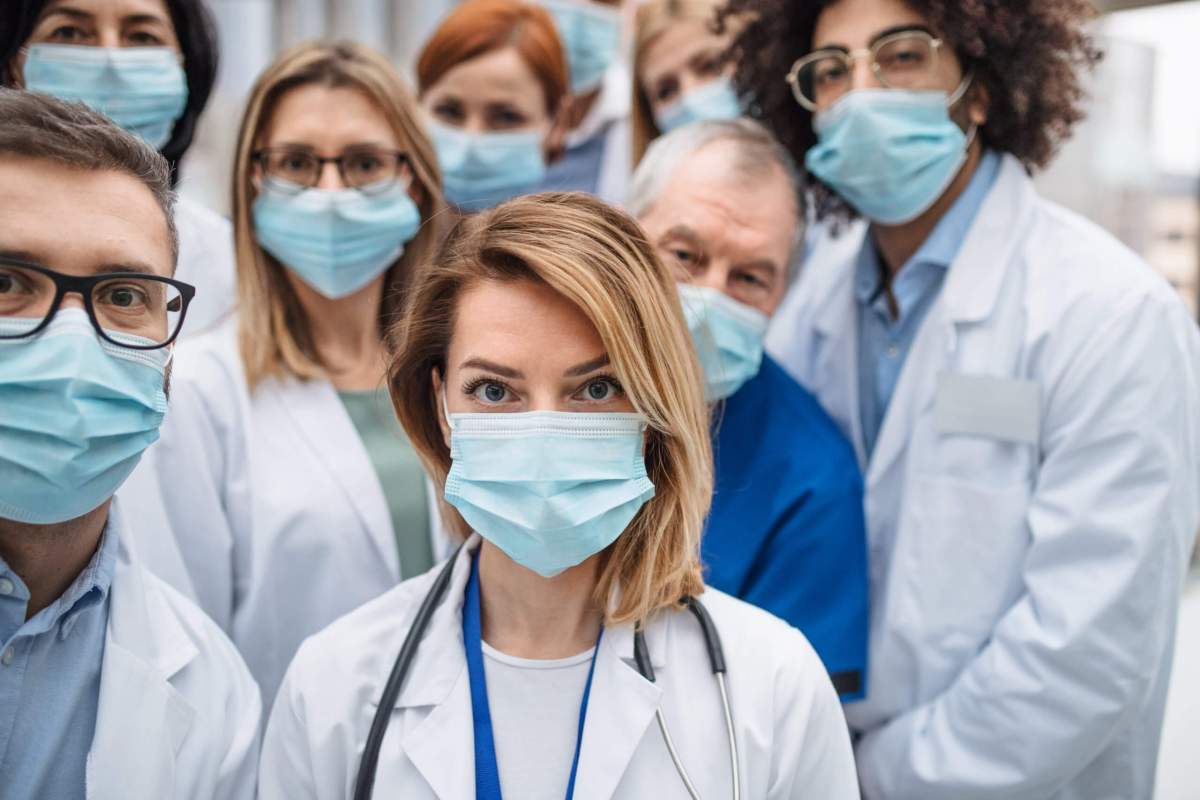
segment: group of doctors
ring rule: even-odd
[[[1040,198],[1030,180],[1079,118],[1079,71],[1095,59],[1083,0],[950,4],[914,0],[647,0],[626,36],[620,1],[464,0],[441,23],[418,56],[413,89],[383,57],[351,42],[304,44],[281,55],[255,82],[239,125],[230,222],[171,191],[216,76],[215,30],[202,0],[16,0],[0,16],[0,137],[0,795],[16,798],[184,798],[553,797],[1150,798],[1180,591],[1200,520],[1200,334],[1169,286],[1104,232]]]

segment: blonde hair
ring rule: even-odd
[[[436,152],[420,126],[417,103],[401,77],[384,58],[364,46],[350,42],[301,44],[283,53],[258,79],[249,97],[239,133],[233,181],[233,216],[238,273],[237,277],[239,345],[247,380],[252,389],[266,378],[291,376],[303,379],[324,378],[327,373],[313,339],[310,323],[289,281],[284,267],[257,243],[252,219],[254,154],[281,98],[293,89],[309,85],[355,89],[369,96],[389,121],[406,154],[416,187],[422,226],[385,277],[384,298],[378,313],[381,337],[398,314],[414,268],[432,254],[440,238],[444,206]]]
[[[725,0],[650,0],[637,9],[635,21],[633,50],[631,127],[632,131],[632,165],[636,167],[651,142],[661,135],[648,99],[642,88],[640,76],[646,54],[651,44],[674,25],[686,22],[697,22],[715,31],[718,11],[725,5]],[[735,21],[731,20],[726,25],[733,25]]]
[[[674,280],[632,218],[585,194],[546,193],[519,198],[459,222],[437,255],[415,281],[406,310],[389,340],[394,344],[388,379],[396,412],[432,478],[443,489],[452,461],[439,421],[439,402],[430,378],[436,369],[443,375],[454,326],[457,298],[469,287],[481,281],[532,281],[547,285],[575,304],[597,328],[617,377],[635,409],[647,419],[646,466],[657,492],[603,555],[595,599],[611,625],[644,618],[703,590],[699,551],[701,533],[711,500],[713,474],[708,409],[703,396],[701,375],[680,306]],[[443,506],[446,523],[461,538],[470,528],[454,508]]]

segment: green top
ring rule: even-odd
[[[402,580],[428,572],[434,563],[426,489],[425,473],[418,457],[395,415],[386,388],[374,391],[351,391],[338,393],[366,449],[386,498],[396,538]]]

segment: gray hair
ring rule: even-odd
[[[799,256],[806,229],[806,203],[800,173],[792,156],[762,124],[746,118],[731,120],[717,120],[696,122],[677,129],[658,138],[650,145],[632,177],[626,204],[630,213],[640,219],[649,211],[681,165],[696,152],[713,143],[728,142],[734,146],[735,155],[729,167],[732,173],[751,185],[769,175],[774,168],[783,172],[791,186],[795,203],[796,223],[789,269],[789,279],[793,277],[799,265]]]
[[[175,196],[171,186],[169,165],[159,153],[136,136],[123,130],[105,116],[81,103],[68,102],[33,92],[0,87],[0,156],[15,156],[49,161],[74,169],[89,171],[112,171],[124,173],[138,180],[151,192],[165,215],[174,269],[178,258],[178,233],[174,217]]]

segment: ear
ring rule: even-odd
[[[561,105],[553,120],[545,141],[545,153],[547,165],[557,162],[565,155],[566,145],[566,137],[571,127],[570,123],[572,114],[570,109],[573,99],[566,99]]]
[[[981,82],[975,82],[968,93],[967,112],[969,121],[980,128],[985,126],[989,118],[991,101],[989,88]]]
[[[450,448],[451,431],[445,413],[446,405],[443,401],[443,391],[445,384],[436,367],[431,370],[431,385],[435,399],[437,419],[447,448]]]

